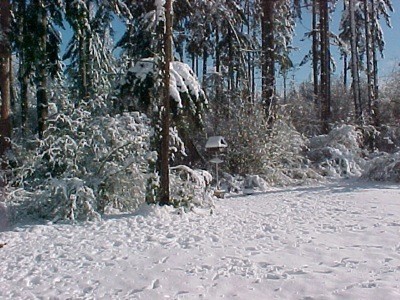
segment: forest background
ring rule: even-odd
[[[120,0],[96,1],[1,0],[0,62],[2,183],[3,201],[16,219],[25,215],[56,219],[97,218],[109,209],[134,210],[142,202],[168,204],[189,208],[194,205],[209,205],[211,174],[196,169],[209,169],[210,154],[203,149],[208,135],[224,135],[229,145],[224,165],[226,189],[233,190],[266,184],[286,184],[335,176],[374,176],[378,179],[399,180],[400,165],[398,161],[400,104],[398,95],[400,74],[396,59],[396,28],[389,29],[393,15],[395,27],[398,23],[391,0],[306,1],[296,0],[165,1],[159,0],[128,1]],[[384,52],[393,53],[385,60],[380,57]]]

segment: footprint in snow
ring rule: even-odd
[[[118,247],[122,245],[123,243],[120,241],[115,241],[113,244],[114,247]]]
[[[148,289],[155,289],[161,287],[160,281],[159,279],[156,279],[150,284],[151,285],[146,288]]]
[[[165,256],[167,257],[163,257],[163,258],[159,260],[154,263],[156,265],[166,263],[169,258],[169,256]]]
[[[181,295],[189,294],[189,291],[178,291],[175,295],[175,297],[177,297]]]
[[[218,236],[214,235],[210,235],[210,237],[211,241],[217,243],[215,242],[219,242],[219,240]]]

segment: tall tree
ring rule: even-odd
[[[372,116],[373,113],[372,104],[375,100],[375,94],[373,78],[373,65],[372,56],[373,46],[371,42],[372,30],[372,26],[370,18],[371,18],[371,12],[370,1],[364,0],[363,6],[364,12],[365,45],[366,61],[367,88],[368,92],[367,94],[368,100],[368,113]]]
[[[175,11],[171,8],[170,13],[174,12],[174,22],[167,23],[166,15],[169,4],[161,1],[150,0],[145,2],[138,2],[129,7],[133,10],[140,7],[143,15],[136,17],[144,21],[136,23],[141,31],[142,40],[130,40],[126,33],[119,42],[127,56],[127,61],[131,61],[131,65],[124,76],[119,87],[122,103],[118,105],[121,110],[139,110],[150,116],[155,133],[152,137],[151,146],[158,156],[156,161],[150,161],[149,173],[154,174],[148,183],[146,201],[152,203],[167,204],[167,191],[162,189],[168,187],[166,179],[170,154],[171,144],[183,149],[188,141],[187,137],[192,137],[203,127],[202,118],[207,101],[195,75],[187,65],[172,58],[172,28],[175,21]],[[170,144],[166,142],[166,138],[162,139],[168,132],[165,119],[166,110],[170,111],[168,123],[168,128],[175,127],[183,144],[176,144],[176,139],[172,140]],[[142,54],[151,56],[138,58],[141,56],[128,57],[132,50],[140,48],[137,43],[146,45]],[[156,179],[157,175],[165,176],[160,182]],[[166,71],[166,60],[168,60],[170,70]],[[171,76],[167,83],[165,75]],[[174,8],[180,2],[174,2]],[[166,102],[169,98],[169,109]],[[144,37],[152,37],[145,40]],[[132,28],[127,28],[128,32]]]
[[[292,49],[293,49],[292,42],[294,34],[295,23],[295,19],[298,13],[296,6],[293,7],[293,4],[291,0],[282,0],[276,2],[275,15],[275,31],[274,38],[275,50],[274,52],[276,65],[280,66],[279,67],[279,74],[283,76],[284,84],[284,97],[286,100],[286,84],[288,73],[294,66],[290,56]]]
[[[36,86],[37,117],[38,123],[35,129],[38,133],[39,137],[42,138],[47,125],[48,111],[48,79],[59,79],[62,69],[59,56],[59,50],[62,42],[60,34],[56,27],[63,27],[62,13],[63,7],[61,0],[37,0],[27,1],[19,0],[13,2],[13,13],[14,17],[13,32],[13,42],[17,56],[19,60],[19,74],[18,74],[21,108],[21,126],[23,131],[27,130],[28,103],[29,105],[28,92],[29,83],[34,82]]]
[[[66,19],[73,30],[73,35],[62,59],[69,60],[66,71],[72,90],[77,98],[76,105],[82,100],[86,100],[90,98],[103,87],[107,89],[111,87],[111,77],[116,73],[115,66],[115,59],[112,53],[112,37],[113,33],[111,25],[113,18],[111,2],[107,1],[89,0],[82,1],[66,1]]]
[[[320,97],[321,109],[322,133],[329,133],[329,126],[331,118],[331,107],[330,78],[331,74],[330,61],[330,49],[329,26],[329,1],[319,1],[320,23],[320,37],[321,41],[320,46],[320,65],[321,69],[320,80]]]
[[[0,155],[2,155],[10,146],[9,138],[11,137],[11,122],[10,117],[11,87],[10,83],[11,65],[11,46],[10,41],[11,19],[11,6],[9,0],[1,0],[0,3],[0,85],[1,107],[0,134]]]
[[[366,8],[365,13],[369,12],[369,17],[365,16],[365,19],[369,19],[368,23],[370,35],[369,43],[370,59],[371,59],[370,66],[370,84],[372,87],[370,94],[371,97],[370,102],[370,114],[372,118],[372,123],[376,126],[380,126],[380,116],[378,103],[379,95],[378,70],[378,62],[377,53],[379,52],[383,58],[384,45],[385,47],[382,28],[379,23],[379,19],[383,19],[388,27],[391,28],[390,16],[390,12],[393,12],[392,0],[386,0],[382,1],[372,0]]]
[[[351,45],[351,63],[352,85],[353,98],[355,110],[356,123],[363,124],[363,111],[361,99],[359,70],[360,66],[359,61],[359,56],[358,45],[359,39],[357,34],[356,15],[356,5],[355,0],[349,0],[350,22],[351,37],[350,41]]]
[[[47,129],[48,109],[48,101],[47,78],[48,74],[47,51],[47,37],[48,19],[44,1],[42,0],[34,0],[33,3],[37,12],[37,26],[36,31],[38,38],[38,50],[39,54],[37,63],[36,68],[37,68],[36,87],[37,110],[38,124],[38,134],[40,139],[43,138],[45,130]]]
[[[313,1],[311,5],[312,5],[312,59],[313,79],[314,97],[314,101],[317,107],[319,106],[319,101],[318,97],[319,93],[319,37],[319,32],[320,32],[318,24],[318,3],[317,1]]]
[[[29,81],[30,75],[32,72],[32,63],[32,48],[35,43],[33,43],[33,35],[28,33],[28,21],[29,17],[27,13],[27,4],[25,0],[18,0],[14,9],[15,20],[16,36],[14,41],[17,49],[17,53],[19,61],[19,65],[18,76],[20,96],[21,116],[21,129],[24,134],[27,128],[28,112],[29,100],[28,95]]]
[[[262,38],[261,36],[262,44],[262,99],[265,109],[265,114],[268,122],[272,121],[273,115],[272,107],[274,99],[275,89],[275,38],[274,19],[276,0],[262,0],[262,19],[261,23],[262,29]]]
[[[164,42],[164,54],[162,59],[163,65],[163,99],[162,122],[161,159],[161,178],[160,197],[159,201],[160,205],[166,205],[170,204],[170,193],[169,170],[169,142],[170,120],[170,63],[172,60],[172,0],[165,0],[165,19]]]
[[[341,53],[343,60],[343,85],[345,89],[347,89],[348,81],[348,53],[347,49],[342,49]],[[344,0],[343,3],[343,11],[346,11],[347,9],[347,1]]]
[[[378,74],[377,53],[383,54],[384,47],[383,30],[378,21],[383,19],[390,28],[391,26],[389,12],[393,10],[390,0],[347,0],[340,26],[341,31],[340,38],[350,45],[351,59],[350,70],[351,68],[353,98],[355,109],[355,118],[358,123],[362,123],[366,121],[363,116],[369,116],[369,121],[378,126],[379,122],[379,115],[377,102],[378,98]],[[367,88],[366,99],[361,98],[360,76],[362,70],[365,70],[367,82]]]

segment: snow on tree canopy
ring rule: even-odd
[[[206,98],[197,78],[191,69],[187,64],[178,61],[170,62],[170,95],[176,102],[178,108],[183,108],[183,96],[186,95],[193,101],[204,99],[204,103],[207,104]],[[128,72],[134,79],[132,84],[139,85],[143,83],[149,76],[154,77],[158,72],[157,66],[154,58],[144,58],[137,62]],[[196,110],[194,103],[190,103],[190,109]]]
[[[203,126],[203,122],[202,115],[208,103],[204,92],[201,88],[200,84],[191,68],[186,64],[178,61],[170,62],[170,85],[171,109],[174,115],[178,115],[182,113],[186,114],[192,118],[197,125]],[[120,83],[121,98],[126,108],[147,112],[153,101],[158,101],[154,93],[154,88],[162,85],[162,79],[159,72],[159,67],[155,58],[143,58],[137,62],[134,66],[130,68]]]
[[[155,0],[156,14],[156,21],[160,21],[165,22],[165,0]]]

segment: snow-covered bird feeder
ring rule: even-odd
[[[218,168],[219,164],[223,162],[223,160],[219,157],[219,153],[224,152],[228,146],[223,136],[211,136],[207,141],[205,146],[207,151],[213,154],[214,154],[214,156],[210,161],[210,162],[215,164],[216,172],[216,190],[214,191],[214,195],[220,198],[223,198],[224,196],[225,191],[221,190],[219,184],[219,179]]]
[[[227,144],[223,136],[212,136],[208,138],[206,145],[206,150],[212,153],[216,153],[225,151],[228,145]]]

